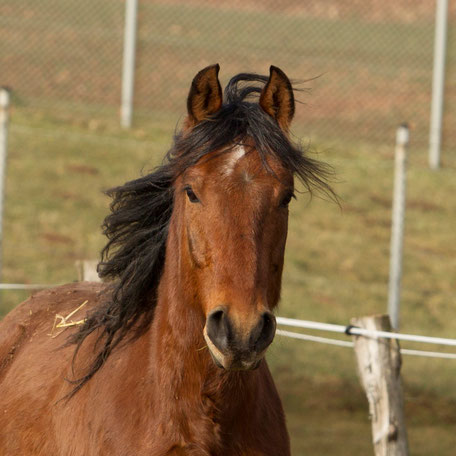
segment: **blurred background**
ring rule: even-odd
[[[122,0],[0,0],[0,85],[11,89],[11,101],[3,229],[2,282],[24,284],[58,284],[77,280],[76,260],[97,258],[104,241],[99,228],[110,204],[101,191],[144,173],[159,164],[172,142],[172,134],[185,116],[186,98],[193,76],[203,67],[219,62],[222,86],[239,71],[267,74],[271,63],[281,68],[301,88],[293,132],[321,160],[330,163],[336,171],[332,186],[341,199],[341,207],[326,199],[303,194],[292,204],[280,315],[346,325],[352,317],[386,312],[396,125],[408,121],[410,128],[404,267],[401,309],[401,331],[456,338],[456,214],[456,82],[456,2],[449,1],[440,170],[430,170],[428,160],[436,7],[435,0],[325,0],[309,2],[294,0],[137,0],[136,46],[125,66],[127,4]],[[268,357],[285,404],[294,454],[363,455],[372,453],[367,403],[358,382],[352,350],[277,337]],[[408,358],[404,359],[403,374],[411,455],[449,455],[454,453],[456,416],[455,361]],[[0,317],[28,296],[28,290],[0,290]]]

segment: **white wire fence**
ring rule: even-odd
[[[344,341],[342,340],[304,334],[283,330],[278,329],[276,332],[278,335],[290,338],[295,339],[319,343],[338,346],[350,348],[354,348],[354,343],[349,341]],[[451,353],[437,352],[432,351],[420,350],[407,349],[401,348],[400,350],[401,354],[416,356],[436,358],[449,359],[456,359],[456,354]]]
[[[456,347],[456,339],[443,338],[383,331],[374,331],[368,330],[351,325],[341,325],[281,317],[277,317],[277,321],[278,325],[282,326],[314,330],[344,334],[348,336],[358,336],[376,338],[394,339],[400,341],[405,341]],[[354,346],[354,342],[337,339],[317,336],[289,331],[281,329],[277,329],[276,333],[281,336],[306,341],[351,348]],[[400,353],[408,355],[434,358],[451,359],[456,359],[456,353],[449,353],[421,350],[406,349],[402,348]],[[58,284],[32,284],[0,283],[0,290],[39,290],[58,286]]]
[[[328,331],[330,332],[343,333],[347,335],[356,336],[393,339],[407,341],[418,342],[443,345],[456,346],[456,339],[451,339],[399,333],[383,331],[371,331],[351,325],[345,326],[341,325],[324,323],[280,317],[278,317],[276,322],[280,325],[290,326],[300,328]]]
[[[278,317],[276,322],[280,325],[341,333],[352,336],[354,335],[363,337],[382,338],[441,345],[446,346],[456,346],[456,340],[444,338],[380,331],[371,331],[350,325],[345,326],[316,322]],[[352,341],[346,341],[338,339],[317,336],[278,329],[276,334],[286,337],[306,341],[351,348],[355,347]],[[450,353],[422,350],[407,349],[401,348],[401,353],[407,355],[435,358],[452,359],[456,359],[456,353]]]
[[[50,285],[48,284],[28,284],[8,283],[0,283],[0,290],[38,290],[60,286],[57,284]]]

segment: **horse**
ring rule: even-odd
[[[327,168],[290,139],[290,126],[295,110],[294,90],[288,77],[278,68],[271,65],[269,76],[241,73],[231,79],[222,94],[218,64],[202,69],[193,79],[187,101],[187,115],[162,164],[149,174],[107,191],[112,199],[111,210],[101,226],[108,239],[97,268],[105,283],[78,282],[38,292],[8,314],[0,324],[0,455],[90,456],[94,455],[289,456],[290,443],[282,404],[264,357],[277,329],[273,310],[279,303],[288,219],[288,205],[294,196],[296,177],[311,191],[316,186],[328,189]]]

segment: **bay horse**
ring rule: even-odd
[[[211,65],[194,77],[187,101],[188,115],[162,165],[149,174],[108,191],[114,201],[102,227],[109,241],[102,252],[99,273],[108,283],[73,283],[35,294],[5,317],[0,326],[0,455],[5,456],[45,455],[82,456],[101,455],[286,456],[291,453],[283,408],[264,356],[275,335],[276,323],[273,312],[279,301],[288,219],[288,204],[293,197],[295,175],[310,190],[315,184],[328,188],[325,166],[308,157],[301,147],[290,141],[289,127],[295,110],[293,88],[286,74],[272,65],[269,77],[243,73],[232,78],[223,93],[218,79],[219,65]],[[56,315],[68,324],[62,336],[52,330]]]

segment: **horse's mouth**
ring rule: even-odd
[[[224,357],[223,360],[224,364],[219,360],[213,352],[209,348],[209,352],[215,365],[219,368],[229,371],[242,371],[255,370],[259,367],[261,362],[263,358],[258,359],[251,361],[245,361],[238,359],[230,359],[227,363],[227,357]]]
[[[259,353],[239,354],[241,353],[226,354],[221,352],[210,339],[205,330],[204,335],[208,348],[208,349],[213,361],[217,367],[228,371],[243,371],[254,370],[258,368],[264,356],[264,352],[257,354]]]

